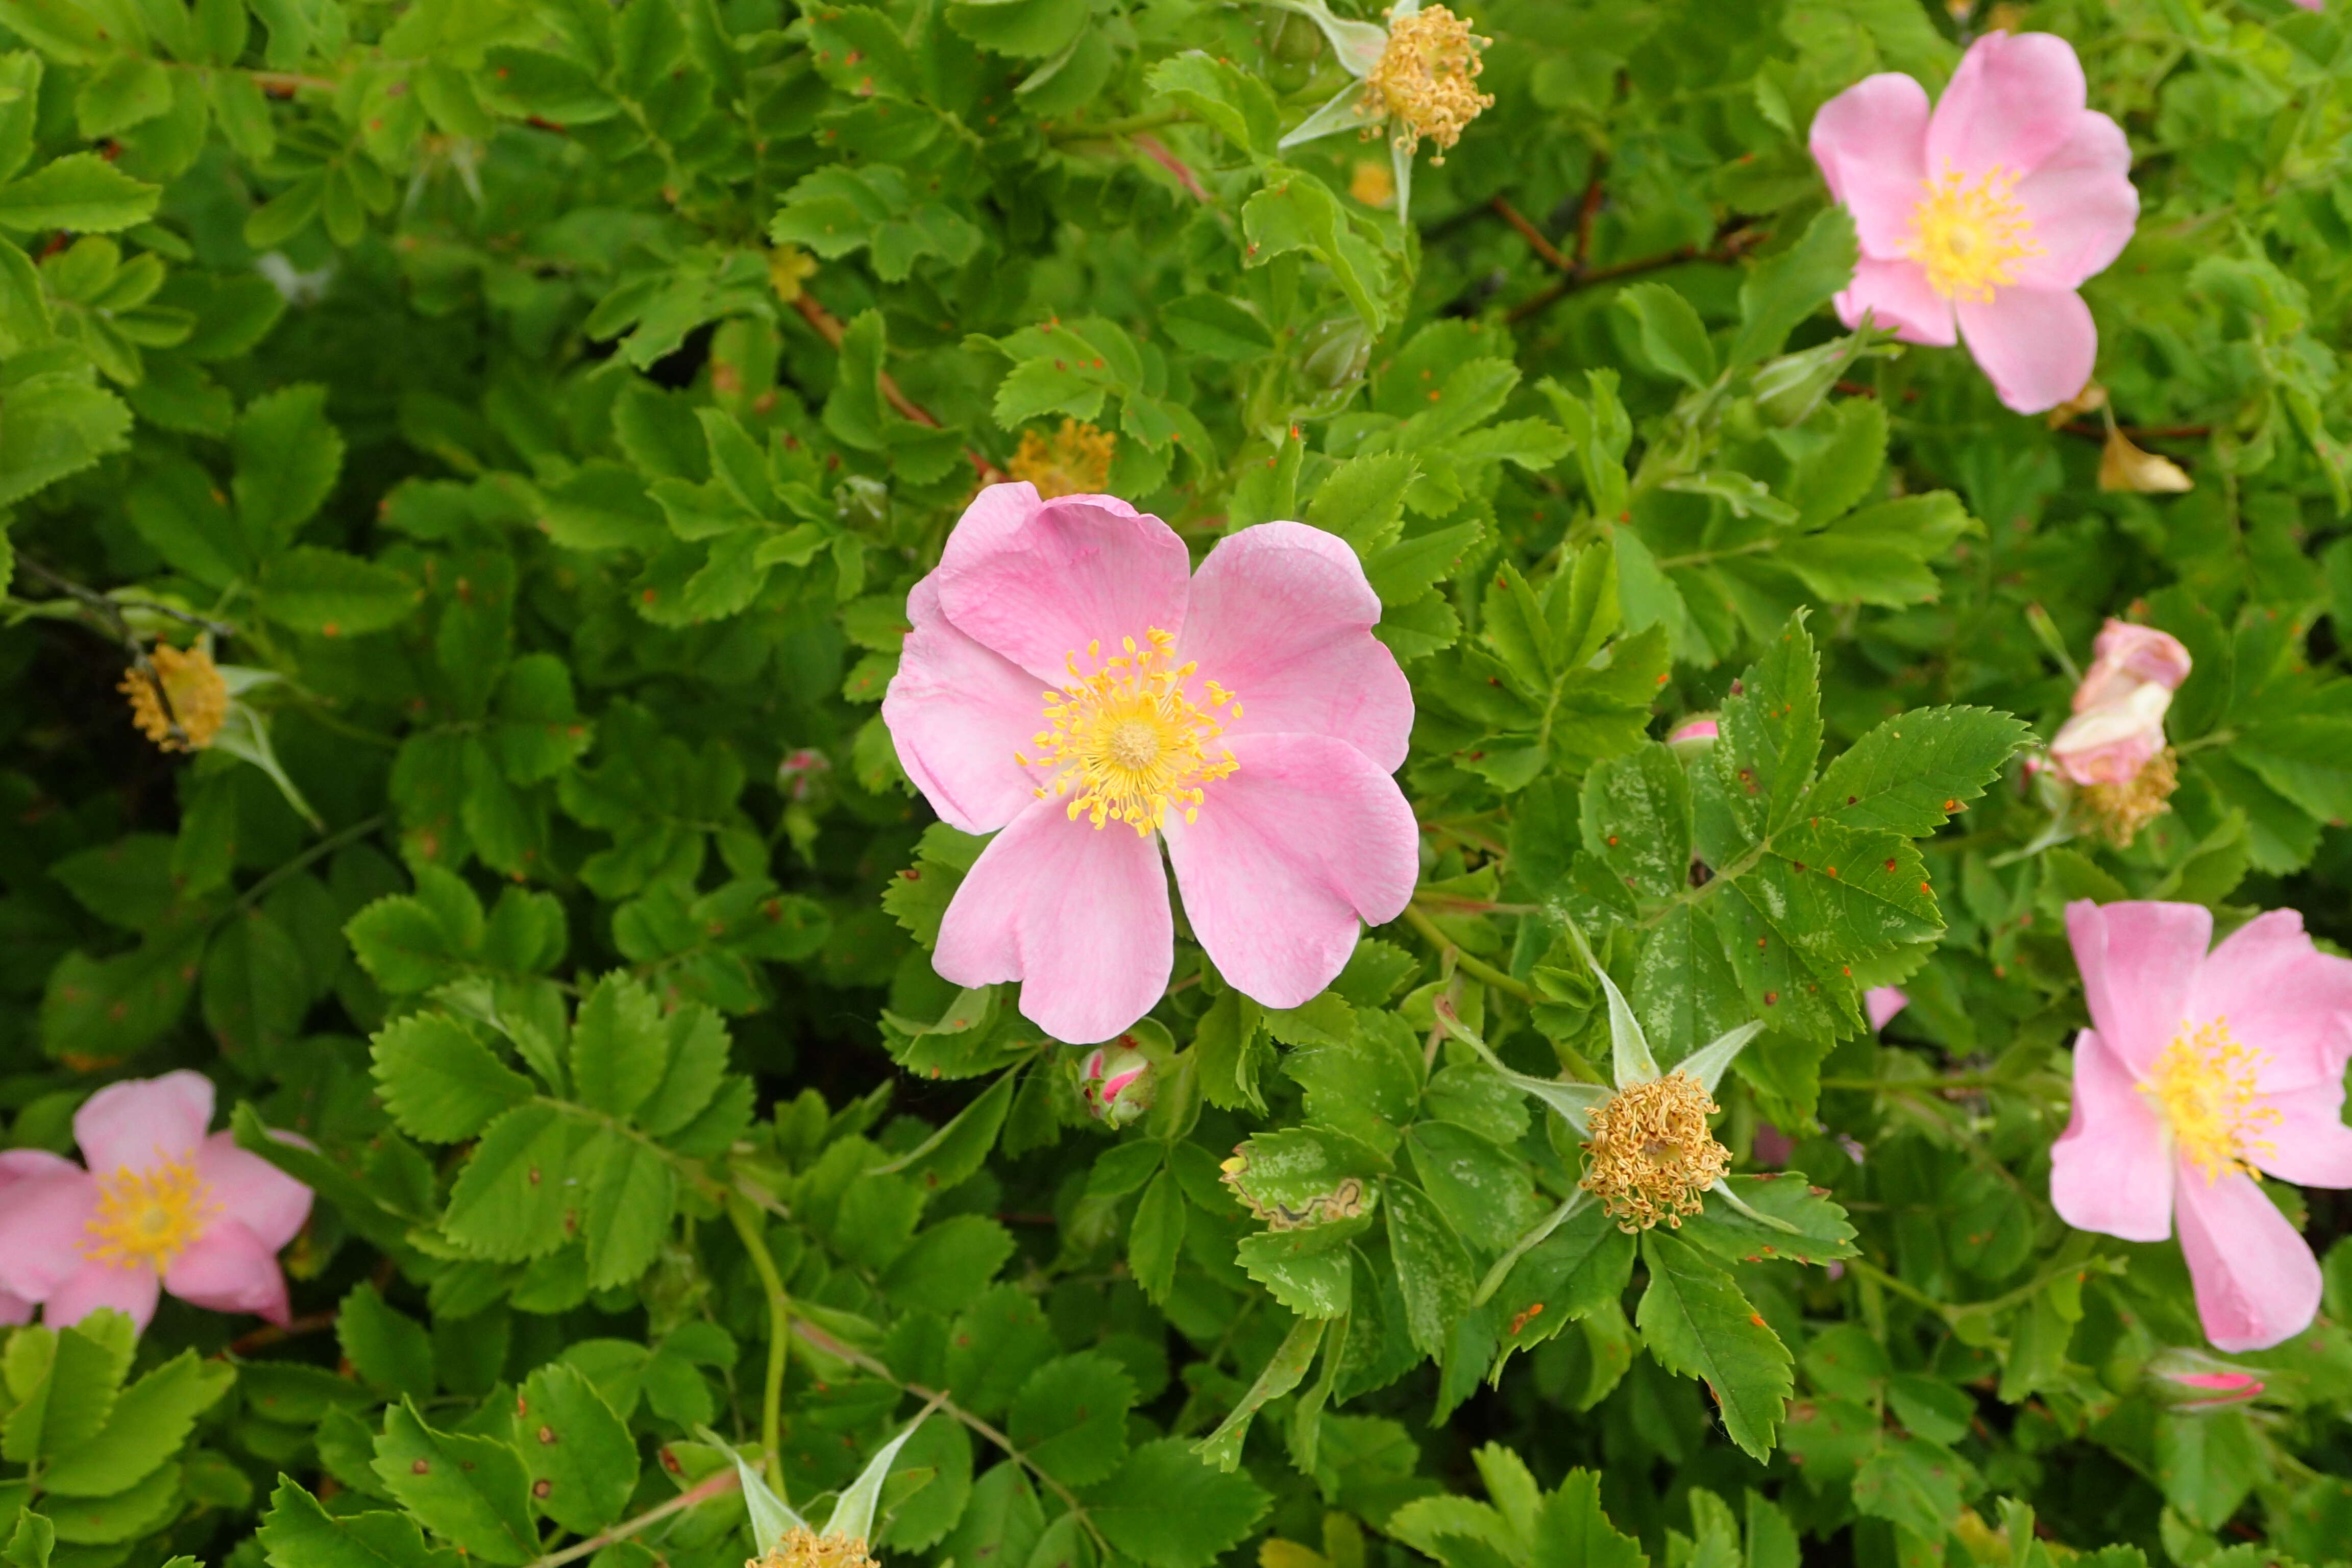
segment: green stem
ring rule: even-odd
[[[652,1524],[741,1485],[732,1467],[718,1470],[688,1490],[638,1516],[562,1550],[536,1559],[527,1568],[554,1568],[593,1554],[607,1545],[634,1535]]]
[[[343,829],[309,847],[286,863],[271,870],[244,892],[234,905],[218,919],[224,921],[229,916],[251,909],[276,885],[331,854],[390,825],[391,819],[387,814],[378,814]]]
[[[1076,123],[1055,128],[1050,134],[1050,139],[1057,143],[1076,141],[1108,139],[1151,131],[1189,121],[1192,117],[1180,110],[1139,114],[1096,123]]]
[[[780,1461],[781,1401],[792,1325],[790,1300],[765,1240],[760,1213],[742,1196],[731,1194],[727,1205],[730,1218],[745,1245],[761,1277],[769,1300],[771,1341],[762,1389],[761,1428],[766,1479],[780,1489],[782,1484]]]
[[[1534,991],[1526,984],[1465,952],[1435,924],[1433,921],[1417,906],[1408,904],[1404,911],[1405,921],[1443,952],[1451,952],[1458,967],[1479,980],[1531,1005],[1538,999]]]
[[[1955,1309],[1864,1259],[1858,1257],[1844,1260],[1846,1269],[1948,1319]]]

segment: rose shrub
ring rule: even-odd
[[[2335,1563],[2352,1528],[2352,1139],[2342,1109],[2352,1037],[2352,21],[2314,0],[0,0],[0,1555],[8,1568],[2060,1568]]]

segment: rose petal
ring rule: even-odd
[[[1180,635],[1186,613],[1190,558],[1183,543],[1165,523],[1107,497],[1074,496],[1046,502],[1010,529],[993,514],[967,536],[962,522],[950,539],[935,578],[945,616],[961,632],[1051,685],[1067,680],[1070,655],[1085,658],[1090,644],[1099,642],[1108,657],[1128,637],[1140,645],[1150,628]]]
[[[1873,987],[1864,993],[1864,1003],[1873,1030],[1882,1030],[1892,1018],[1908,1005],[1908,995],[1897,987]]]
[[[215,1091],[211,1081],[199,1073],[184,1069],[149,1079],[124,1080],[101,1089],[84,1102],[74,1117],[75,1132],[89,1169],[107,1176],[122,1168],[142,1172],[161,1162],[191,1162],[214,1111]]]
[[[2228,1174],[2209,1185],[2199,1172],[2183,1163],[2176,1179],[2181,1246],[2190,1270],[2199,1313],[2209,1340],[2221,1351],[2236,1353],[2267,1349],[2300,1333],[2315,1318],[2322,1296],[2322,1273],[2308,1246],[2250,1176]]]
[[[1997,289],[1991,300],[1960,300],[1956,306],[1960,332],[2004,405],[2018,413],[2040,414],[2075,396],[2090,378],[2096,357],[2096,330],[2087,305],[2072,291],[2016,287]]]
[[[2173,694],[2165,686],[2141,682],[2121,692],[2113,701],[2072,715],[2051,742],[2050,754],[2061,772],[2076,785],[2128,782],[2165,747],[2163,721]]]
[[[1391,651],[1370,634],[1381,609],[1352,547],[1334,534],[1297,522],[1276,521],[1244,529],[1217,543],[1193,579],[1179,658],[1199,661],[1201,677],[1221,682],[1239,698],[1244,716],[1227,722],[1226,735],[1305,733],[1328,736],[1352,744],[1386,773],[1404,761],[1413,714],[1411,689]]]
[[[2132,237],[2139,209],[2138,196],[2128,177],[2132,155],[2124,132],[2105,114],[2087,111],[2076,117],[2066,137],[2032,174],[2018,183],[2013,194],[2027,214],[2037,252],[2020,260],[2016,279],[2018,287],[2070,290],[2111,265]]]
[[[1823,104],[1809,130],[1809,147],[1833,196],[1852,213],[1863,257],[1885,261],[1899,258],[1927,181],[1926,143],[1930,108],[1925,89],[1909,75],[1883,72],[1864,79]]]
[[[34,1300],[41,1300],[88,1263],[82,1249],[100,1194],[96,1180],[68,1162],[58,1160],[55,1168],[22,1174],[6,1188],[5,1202],[0,1202],[0,1289]]]
[[[1068,818],[1063,799],[1035,802],[990,843],[954,895],[943,919],[933,965],[941,976],[964,987],[1022,980],[1021,1012],[1057,1039],[1081,1044],[1098,1043],[1122,1033],[1159,1000],[1172,968],[1173,920],[1157,839],[1114,822],[1102,828]]]
[[[176,1297],[214,1311],[254,1313],[282,1326],[289,1317],[287,1284],[272,1247],[235,1219],[225,1219],[209,1226],[199,1238],[173,1258],[162,1282]]]
[[[2074,1054],[2074,1104],[2069,1124],[2052,1148],[2051,1198],[2061,1218],[2074,1227],[2137,1241],[2163,1241],[2170,1233],[2175,1164],[2163,1125],[2130,1072],[2093,1029],[2079,1033]]]
[[[2189,994],[2211,934],[2211,912],[2201,905],[2152,901],[2123,901],[2102,906],[2085,899],[2065,906],[2067,926],[2094,1026],[2102,1041],[2137,1078],[2144,1078],[2154,1060],[2173,1039],[2187,1016]]]
[[[940,609],[936,572],[919,582],[909,595],[910,630],[902,646],[900,665],[886,693],[882,710],[901,765],[932,806],[948,824],[969,834],[999,829],[1034,801],[1037,779],[1015,757],[1032,745],[1042,722],[1044,682],[957,629]]]
[[[2175,691],[2194,669],[2189,651],[2177,638],[2158,629],[2108,617],[2093,644],[2094,662],[2076,692],[2073,709],[2078,712],[2104,702],[2142,682],[2153,683]]]
[[[2252,1163],[2274,1177],[2302,1185],[2337,1188],[2352,1187],[2352,1129],[2342,1121],[2344,1090],[2341,1079],[2268,1097],[2268,1104],[2281,1119],[2255,1134],[2259,1146],[2248,1152]]]
[[[2187,1004],[2188,1016],[2199,1025],[2222,1019],[2237,1043],[2263,1056],[2257,1080],[2264,1093],[2280,1094],[2313,1086],[2340,1086],[2347,1060],[2352,1058],[2352,961],[2319,952],[2305,932],[2301,914],[2290,909],[2270,910],[2241,927],[2217,946],[2200,970]]]
[[[1875,260],[1865,258],[1859,261],[1850,285],[1832,300],[1842,321],[1850,329],[1860,327],[1866,310],[1877,327],[1894,330],[1902,341],[1920,345],[1948,347],[1958,342],[1952,304],[1928,284],[1925,271],[1916,263],[1906,260]]]
[[[313,1200],[312,1190],[257,1155],[236,1147],[230,1132],[224,1131],[208,1137],[199,1150],[196,1171],[224,1218],[239,1224],[272,1254],[290,1242],[308,1218]],[[311,1145],[290,1131],[273,1131],[271,1136],[280,1142],[306,1149]]]
[[[1243,993],[1273,1008],[1298,1006],[1329,985],[1354,950],[1360,921],[1376,925],[1395,919],[1411,897],[1418,873],[1418,826],[1394,779],[1355,748],[1319,735],[1258,735],[1234,738],[1235,773],[1209,785],[1196,821],[1168,826],[1170,851],[1189,923],[1223,977]]]
[[[2070,44],[2051,33],[2009,34],[1996,31],[1984,34],[1969,50],[1936,107],[1926,132],[1926,157],[1931,175],[1948,169],[1974,177],[2000,168],[2021,179],[2036,172],[2067,141],[2085,110],[2086,88],[2083,68]]]
[[[77,1322],[101,1308],[112,1308],[131,1318],[135,1330],[142,1331],[152,1319],[160,1298],[160,1279],[153,1269],[142,1267],[127,1268],[94,1261],[87,1261],[44,1298],[43,1321],[48,1327],[60,1328]]]
[[[14,1327],[30,1322],[38,1304],[0,1289],[0,1326]]]

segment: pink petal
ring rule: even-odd
[[[1036,780],[1014,760],[1040,729],[1045,700],[1041,681],[949,624],[940,607],[937,572],[920,580],[909,594],[908,611],[912,629],[903,643],[899,669],[890,683],[881,709],[901,764],[931,805],[948,824],[969,834],[999,829],[1034,801]]]
[[[208,1137],[198,1152],[196,1168],[221,1215],[242,1226],[272,1254],[291,1241],[308,1217],[314,1197],[310,1189],[257,1155],[236,1146],[232,1134],[225,1131]],[[311,1145],[295,1134],[274,1130],[273,1139],[305,1149]]]
[[[2200,1173],[2184,1163],[2178,1173],[2177,1192],[2181,1246],[2191,1273],[2196,1301],[2208,1339],[2219,1349],[2234,1353],[2267,1349],[2302,1332],[2315,1318],[2322,1295],[2321,1268],[2305,1241],[2250,1176],[2227,1175],[2209,1186]]]
[[[0,1289],[0,1326],[11,1327],[22,1325],[30,1321],[37,1308],[37,1303]]]
[[[2017,287],[1999,289],[1990,301],[1962,300],[1956,304],[1960,331],[2004,405],[2018,413],[2039,414],[2077,395],[2092,375],[2096,355],[2096,330],[2087,305],[2073,291]]]
[[[173,1295],[198,1306],[221,1312],[250,1312],[282,1325],[289,1317],[287,1286],[274,1249],[236,1219],[224,1219],[215,1223],[173,1260],[162,1281]]]
[[[70,1161],[46,1151],[32,1149],[0,1150],[0,1191],[4,1191],[17,1182],[39,1178],[82,1174],[81,1169]]]
[[[1882,73],[1866,78],[1823,104],[1808,132],[1810,148],[1833,198],[1850,209],[1864,258],[1889,260],[1898,258],[1927,178],[1926,146],[1929,110],[1927,92],[1916,79],[1899,73]]]
[[[1665,739],[1669,744],[1685,742],[1717,739],[1719,731],[1718,721],[1709,718],[1690,721],[1672,731]]]
[[[1354,949],[1360,919],[1375,926],[1395,919],[1409,902],[1418,874],[1418,828],[1410,807],[1389,773],[1351,746],[1319,735],[1255,735],[1234,738],[1234,773],[1209,784],[1196,822],[1169,825],[1166,835],[1188,921],[1223,975],[1242,993],[1276,1009],[1299,1005],[1330,984]]]
[[[150,1079],[124,1080],[100,1089],[81,1105],[74,1119],[76,1136],[90,1172],[109,1176],[122,1168],[142,1172],[159,1163],[192,1161],[214,1110],[215,1090],[209,1079],[184,1068]]]
[[[1989,32],[1970,47],[1937,105],[1927,132],[1926,153],[1929,172],[1939,174],[1948,168],[1971,177],[2000,168],[2021,179],[2037,171],[2066,141],[2084,110],[2087,90],[2082,67],[2071,46],[2055,35]]]
[[[2318,13],[2323,9],[2324,0],[2292,0],[2292,3],[2302,8],[2314,13]]]
[[[933,964],[940,976],[964,987],[1021,980],[1020,1011],[1055,1038],[1080,1044],[1104,1042],[1127,1029],[1160,999],[1172,967],[1172,918],[1157,839],[1114,822],[1102,828],[1068,818],[1063,799],[1036,801],[991,842],[954,895],[943,920]]]
[[[2158,629],[2108,617],[2093,643],[2094,662],[2075,692],[2072,707],[2077,713],[2123,696],[2134,686],[2145,682],[2176,691],[2192,671],[2193,662],[2186,647],[2175,637]]]
[[[143,1331],[152,1317],[160,1297],[160,1279],[152,1268],[142,1267],[122,1267],[87,1259],[82,1266],[47,1294],[43,1304],[44,1323],[57,1329],[77,1322],[101,1308],[111,1308],[129,1315],[137,1330]]]
[[[2210,937],[2211,915],[2203,905],[2151,901],[2126,901],[2100,905],[2085,899],[2065,906],[2067,926],[2094,1026],[2103,1043],[2135,1077],[2142,1079],[2187,1019],[2189,994]]]
[[[1863,1002],[1873,1030],[1883,1030],[1886,1024],[1908,1005],[1908,997],[1899,987],[1873,987],[1865,992]]]
[[[2249,1152],[2252,1162],[2272,1176],[2302,1185],[2337,1188],[2352,1187],[2352,1129],[2342,1121],[2344,1089],[2340,1080],[2269,1097],[2268,1105],[2280,1114],[2280,1121],[2261,1130],[2254,1137],[2268,1148]]]
[[[1413,717],[1411,689],[1391,652],[1370,634],[1381,610],[1353,548],[1335,534],[1297,522],[1275,521],[1246,528],[1219,542],[1194,577],[1179,658],[1199,662],[1201,678],[1218,680],[1240,699],[1244,718],[1228,722],[1225,733],[1305,733],[1328,736],[1353,745],[1386,772],[1402,765]]]
[[[1044,503],[1013,527],[992,514],[966,536],[964,522],[951,534],[935,577],[945,616],[968,636],[1051,685],[1066,680],[1068,658],[1099,640],[1108,655],[1130,637],[1140,645],[1150,628],[1181,634],[1185,617],[1190,562],[1184,543],[1165,523],[1111,498],[1073,496]]]
[[[1832,300],[1841,320],[1850,330],[1860,326],[1866,309],[1877,327],[1895,330],[1901,341],[1926,346],[1950,347],[1958,341],[1951,302],[1929,286],[1923,268],[1909,260],[1875,260],[1866,258],[1859,261],[1851,284]]]
[[[2130,1072],[2094,1029],[2079,1033],[2074,1055],[2074,1104],[2069,1124],[2052,1148],[2051,1198],[2057,1214],[2070,1226],[2137,1241],[2161,1241],[2170,1235],[2174,1162],[2164,1126]]]
[[[2013,192],[2032,224],[2032,238],[2041,249],[2019,262],[2016,277],[2018,287],[2070,290],[2111,265],[2132,237],[2139,208],[2138,195],[2129,178],[2131,153],[2124,132],[2105,114],[2087,111],[2076,117],[2066,138],[2032,175],[2019,182]]]
[[[2188,1005],[2189,1017],[2200,1024],[2218,1018],[2225,1021],[2234,1040],[2265,1057],[2257,1079],[2264,1093],[2280,1094],[2312,1086],[2339,1086],[2347,1058],[2352,1058],[2352,961],[2320,953],[2304,931],[2301,914],[2290,908],[2268,911],[2240,928],[2217,946],[2200,971]]]
[[[2153,683],[2137,683],[2125,689],[2109,687],[2114,695],[2108,702],[2075,712],[2053,739],[2050,749],[2052,762],[2075,784],[2129,782],[2165,745],[2163,721],[2172,696],[2168,688]]]
[[[27,1176],[12,1183],[0,1205],[0,1288],[19,1296],[40,1301],[87,1264],[82,1250],[100,1193],[96,1180],[68,1162],[57,1161],[58,1169]]]

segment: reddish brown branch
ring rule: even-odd
[[[1490,203],[1492,209],[1522,236],[1541,258],[1557,269],[1573,276],[1579,265],[1559,250],[1537,226],[1521,214],[1504,197],[1497,195]]]
[[[1741,226],[1729,226],[1709,247],[1687,246],[1667,252],[1599,268],[1573,265],[1560,281],[1516,307],[1506,315],[1507,323],[1515,324],[1539,312],[1569,293],[1586,288],[1690,262],[1726,264],[1736,262],[1764,237],[1763,231]]]
[[[227,1348],[228,1354],[241,1357],[293,1337],[333,1328],[338,1314],[332,1310],[292,1319],[284,1325],[268,1324],[248,1332],[231,1342]]]
[[[839,350],[846,330],[841,321],[823,307],[803,286],[791,302],[806,321],[833,349]],[[942,428],[940,421],[908,396],[886,370],[877,372],[878,388],[891,406],[909,421],[932,428]],[[983,483],[1001,482],[1008,477],[983,455],[969,448],[966,455]]]

